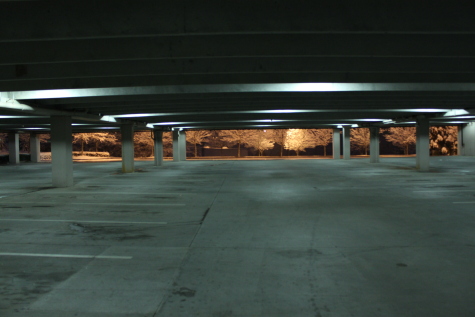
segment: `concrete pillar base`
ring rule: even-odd
[[[154,130],[154,166],[162,166],[163,164],[163,131],[158,130]]]
[[[11,132],[8,134],[9,150],[9,163],[12,164],[19,164],[20,162],[19,149],[19,134],[15,132]]]
[[[132,173],[135,171],[134,164],[134,130],[133,125],[128,124],[121,126],[122,148],[122,173]]]
[[[182,161],[186,161],[186,132],[184,131],[180,131],[180,138],[179,136],[180,144],[180,160]]]
[[[416,168],[421,172],[425,172],[429,171],[430,167],[430,151],[429,132],[430,126],[429,119],[425,118],[418,118],[416,126]]]
[[[380,148],[379,131],[380,131],[379,127],[370,127],[370,163],[379,163],[380,159]]]
[[[37,163],[41,161],[40,152],[40,140],[39,135],[35,133],[31,133],[30,136],[30,161],[34,163]]]
[[[180,131],[177,129],[175,129],[172,134],[173,138],[173,161],[175,162],[179,162],[180,160],[180,139],[179,141],[180,135]]]
[[[334,128],[333,131],[333,146],[332,144],[333,152],[333,159],[341,159],[341,154],[340,156],[341,151],[340,132],[341,132],[339,128]]]
[[[54,187],[68,187],[73,186],[73,170],[72,147],[72,121],[71,117],[61,116],[51,116],[51,144],[52,166],[52,181]]]
[[[344,126],[343,129],[343,159],[348,160],[351,158],[351,153],[350,136],[351,126]]]

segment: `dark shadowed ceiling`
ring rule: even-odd
[[[115,1],[0,1],[0,40],[0,130],[49,130],[50,115],[73,116],[75,131],[103,128],[115,128],[124,123],[134,123],[138,129],[171,127],[217,129],[224,128],[334,127],[348,124],[362,126],[375,125],[412,124],[418,116],[429,116],[432,124],[458,124],[475,119],[475,24],[471,2],[431,1],[430,6],[424,1],[310,1],[226,0],[198,1]]]

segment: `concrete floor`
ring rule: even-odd
[[[151,162],[135,162],[140,173],[120,174],[120,162],[74,164],[75,186],[67,189],[51,188],[51,165],[43,163],[0,167],[0,316],[40,316],[45,317],[94,316],[310,316],[314,317],[341,316],[475,316],[475,157],[432,157],[432,172],[422,174],[414,170],[415,158],[384,158],[380,164],[370,164],[368,159],[339,160],[208,161],[166,162],[163,167],[153,167]]]

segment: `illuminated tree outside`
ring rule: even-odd
[[[247,130],[223,130],[222,133],[222,140],[227,142],[231,145],[233,145],[237,144],[238,146],[238,152],[237,157],[241,157],[241,145],[245,143],[246,143],[247,140],[250,134],[251,133]]]
[[[455,126],[446,126],[444,127],[440,126],[436,127],[435,125],[430,128],[430,147],[432,151],[438,154],[447,155],[454,155],[457,153],[458,139],[457,141],[458,133],[458,128]]]
[[[81,148],[80,154],[83,155],[84,153],[84,145],[89,143],[89,142],[92,138],[93,133],[73,133],[73,144],[80,144]]]
[[[368,152],[370,144],[370,130],[367,128],[355,128],[350,130],[350,141],[352,146],[357,148],[363,151],[364,155],[368,155]]]
[[[404,154],[408,156],[409,150],[409,146],[416,143],[416,127],[392,127],[387,130],[389,132],[384,135],[385,139],[396,146],[404,149]]]
[[[152,138],[152,133],[148,131],[146,132],[135,132],[134,135],[134,148],[135,156],[142,157],[149,157],[153,155],[154,146],[154,142]]]
[[[250,130],[248,134],[248,137],[245,143],[247,145],[257,150],[259,156],[262,156],[264,150],[272,149],[274,147],[274,143],[272,139],[273,134],[271,132],[267,132],[267,130]]]
[[[90,141],[88,142],[91,142],[95,144],[95,151],[97,152],[99,148],[99,145],[104,144],[113,144],[116,142],[116,138],[113,134],[106,132],[101,132],[97,133],[91,133]]]
[[[287,149],[296,151],[297,156],[299,156],[300,152],[308,148],[314,147],[315,142],[314,138],[313,133],[306,129],[289,129],[287,133],[286,141],[284,147]]]
[[[287,134],[289,129],[274,129],[273,132],[273,138],[275,142],[276,143],[280,145],[280,157],[283,157],[283,152],[285,144],[287,138]]]
[[[326,149],[329,144],[332,143],[333,137],[333,131],[330,129],[311,129],[310,131],[314,136],[314,146],[323,146],[324,152],[324,156],[326,156]]]
[[[194,157],[197,157],[197,145],[202,143],[206,141],[209,136],[211,136],[211,131],[205,130],[189,130],[187,131],[186,132],[186,141],[194,145]]]

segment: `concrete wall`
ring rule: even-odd
[[[462,130],[461,140],[459,140],[459,147],[461,150],[461,155],[471,156],[475,156],[475,122],[472,122],[463,127]]]

